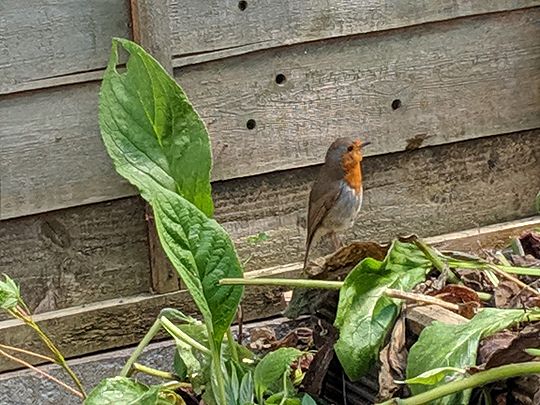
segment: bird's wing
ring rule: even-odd
[[[341,190],[340,182],[335,181],[321,182],[326,184],[324,187],[318,186],[320,179],[318,179],[310,194],[307,227],[306,252],[304,260],[304,268],[307,263],[307,259],[312,242],[316,231],[320,226],[329,211],[335,204],[340,194]]]

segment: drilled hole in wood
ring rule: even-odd
[[[401,107],[401,101],[399,99],[395,99],[394,101],[393,99],[391,106],[393,110],[396,110]]]
[[[256,121],[253,119],[249,119],[246,124],[247,129],[252,130],[256,127]]]
[[[275,80],[278,85],[283,85],[286,81],[287,80],[285,75],[280,73],[278,75],[277,73]]]
[[[242,11],[244,11],[247,7],[247,1],[243,0],[240,0],[238,4],[238,8]]]

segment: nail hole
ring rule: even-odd
[[[401,107],[401,101],[399,99],[395,99],[394,101],[393,99],[391,106],[393,110],[396,110]]]
[[[256,121],[253,119],[249,119],[246,124],[247,129],[252,130],[256,127]]]
[[[286,76],[283,74],[279,73],[278,75],[277,73],[275,80],[278,85],[283,85],[286,81]]]
[[[247,7],[247,1],[243,0],[240,0],[238,4],[238,8],[242,11],[244,11]]]

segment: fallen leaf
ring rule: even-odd
[[[514,282],[509,280],[504,280],[499,283],[498,287],[494,289],[495,306],[498,308],[532,308],[540,306],[540,297],[533,295],[529,290],[525,290]]]
[[[540,234],[536,232],[532,231],[521,235],[519,239],[524,250],[525,254],[529,254],[536,258],[536,259],[540,259]]]
[[[266,327],[260,327],[251,329],[250,334],[250,342],[249,347],[253,350],[259,351],[263,349],[268,349],[272,347],[272,344],[276,342],[277,340],[274,330]]]
[[[294,347],[300,350],[307,350],[312,346],[313,342],[313,330],[309,328],[305,327],[299,327],[289,332],[286,336],[281,339],[271,343],[272,350],[282,347]]]
[[[471,319],[482,305],[477,293],[472,289],[465,286],[450,284],[434,294],[435,297],[445,301],[459,305],[458,313],[468,319]]]
[[[483,367],[487,369],[507,364],[531,361],[535,357],[525,352],[525,349],[540,346],[540,322],[532,325],[527,326],[518,332],[502,331],[482,340],[479,347],[478,356],[478,363],[484,365]]]
[[[457,269],[457,273],[465,286],[471,288],[472,290],[484,292],[492,292],[494,287],[487,277],[482,271],[466,269]]]
[[[396,322],[392,331],[389,343],[383,349],[379,355],[381,366],[379,373],[379,384],[378,401],[384,401],[393,397],[401,388],[395,381],[404,379],[408,352],[405,346],[406,341],[405,324],[405,318],[403,313]]]

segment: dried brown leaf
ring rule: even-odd
[[[379,385],[378,400],[383,401],[392,398],[401,387],[401,386],[395,383],[395,380],[403,380],[405,375],[405,371],[408,352],[405,345],[406,341],[405,320],[404,314],[397,319],[391,334],[390,340],[380,353],[379,357],[381,364],[379,375]]]
[[[523,349],[540,346],[540,322],[532,325],[527,326],[520,331],[502,331],[482,340],[479,346],[478,357],[478,363],[483,365],[483,368],[487,369],[507,364],[529,361],[535,358],[527,353]]]
[[[524,234],[520,236],[519,240],[524,251],[526,255],[532,255],[535,259],[540,259],[540,234],[536,232],[532,231]]]

